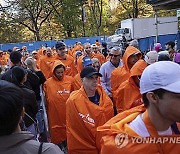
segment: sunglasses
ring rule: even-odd
[[[121,55],[119,55],[109,54],[110,57],[114,57],[112,56],[117,57]]]
[[[91,49],[91,47],[87,47],[84,49]]]

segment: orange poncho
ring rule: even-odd
[[[139,88],[135,83],[133,79],[133,76],[141,76],[142,73],[145,68],[146,68],[147,64],[144,60],[140,59],[141,60],[137,61],[131,69],[130,74],[131,72],[131,77],[120,85],[116,91],[114,96],[116,101],[116,106],[118,113],[119,113],[125,110],[130,109],[134,102],[139,99],[141,98],[141,96]]]
[[[66,140],[66,101],[70,95],[70,94],[72,90],[72,77],[68,76],[65,75],[62,80],[58,80],[54,75],[46,81],[44,85],[44,90],[46,95],[47,103],[47,109],[49,124],[51,139],[51,140],[54,144],[58,144],[63,141]],[[53,66],[53,70],[57,65],[62,64],[60,61],[56,61]]]
[[[123,65],[123,66],[117,68],[112,71],[111,76],[111,85],[112,91],[113,101],[115,101],[114,94],[114,93],[121,84],[125,81],[129,79],[130,75],[130,69],[132,69],[128,67],[128,58],[135,53],[140,52],[138,49],[132,46],[129,46],[126,50],[124,54],[122,59]],[[141,58],[140,56],[139,58]]]
[[[158,134],[148,116],[147,112],[143,106],[144,105],[142,105],[123,112],[119,114],[115,117],[108,121],[104,126],[98,127],[98,131],[104,134],[103,135],[101,142],[101,154],[107,154],[111,153],[116,154],[122,153],[139,154],[144,154],[142,153],[151,154],[158,154],[156,153],[165,154],[170,154],[170,153],[174,154],[178,153],[178,152],[180,148],[179,144],[171,144],[167,142],[162,144],[154,143],[153,142],[149,143],[143,143],[133,142],[132,138],[140,138],[140,136],[133,130],[129,127],[128,123],[132,122],[138,115],[144,112],[145,112],[144,117],[144,122],[148,131],[149,132],[151,137],[157,137],[161,138]],[[127,138],[126,141],[129,141],[124,144],[125,138],[117,137],[118,134],[126,135]],[[171,135],[169,136],[165,136],[168,140],[172,137],[179,138],[180,136],[180,135]],[[122,145],[122,143],[124,147],[118,147]],[[115,140],[116,137],[116,142]]]
[[[70,96],[66,103],[67,132],[68,146],[68,153],[71,154],[98,154],[99,152],[100,141],[101,137],[100,135],[96,135],[96,129],[97,127],[102,125],[108,120],[113,117],[113,106],[112,102],[108,96],[102,88],[102,87],[98,86],[97,90],[100,96],[100,101],[99,105],[97,105],[91,102],[87,96],[84,90],[83,86],[78,90],[73,92]]]

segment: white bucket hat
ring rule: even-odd
[[[142,74],[140,82],[140,93],[143,94],[147,92],[155,90],[160,88],[168,91],[176,93],[180,93],[180,65],[170,61],[161,61],[150,65],[147,67],[145,69]]]

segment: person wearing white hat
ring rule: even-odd
[[[39,53],[35,50],[33,51],[32,52],[32,57],[36,62],[37,58],[37,53]]]
[[[144,58],[145,62],[149,65],[154,63],[158,61],[158,53],[155,51],[150,51],[148,52],[147,52]]]
[[[113,151],[113,154],[120,153],[129,153],[133,154],[138,153],[160,153],[162,154],[177,153],[180,149],[178,142],[180,132],[178,126],[178,122],[180,122],[180,65],[170,61],[160,61],[150,65],[146,67],[142,74],[140,81],[140,91],[144,105],[133,108],[130,110],[125,111],[113,118],[102,126],[98,127],[97,130],[103,134],[101,148],[101,154],[108,154],[109,151]]]

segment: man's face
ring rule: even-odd
[[[85,53],[90,54],[92,52],[91,45],[88,44],[84,46],[84,49]]]
[[[130,67],[131,68],[139,59],[139,54],[134,54],[136,55],[131,55],[128,59],[128,63]]]
[[[165,46],[166,50],[169,50],[170,49],[170,45],[166,44]]]
[[[46,53],[49,58],[52,54],[52,51],[48,49],[46,52]]]
[[[97,75],[93,75],[93,76],[86,78],[88,77],[84,77],[83,80],[83,82],[82,82],[85,89],[87,89],[91,91],[92,91],[96,90],[98,83],[98,76]]]
[[[63,56],[64,58],[66,54],[66,50],[65,46],[63,47],[62,47],[58,49],[57,50],[58,55],[63,58]]]
[[[92,46],[92,51],[95,53],[97,53],[99,49],[97,48],[99,47],[94,46],[93,48]]]
[[[34,59],[37,59],[37,53],[33,53],[32,56]]]
[[[113,51],[110,51],[109,55],[110,57],[110,61],[113,62],[111,63],[115,65],[119,64],[121,58],[121,54],[118,53],[120,52],[116,50],[111,50]]]
[[[62,80],[64,75],[64,68],[63,67],[55,69],[54,73],[56,77],[60,80]]]
[[[161,99],[159,97],[159,101],[157,105],[159,113],[166,119],[173,122],[180,122],[180,94],[178,94],[170,92],[165,92]]]
[[[26,58],[29,57],[28,51],[26,54],[25,52],[25,56]]]

